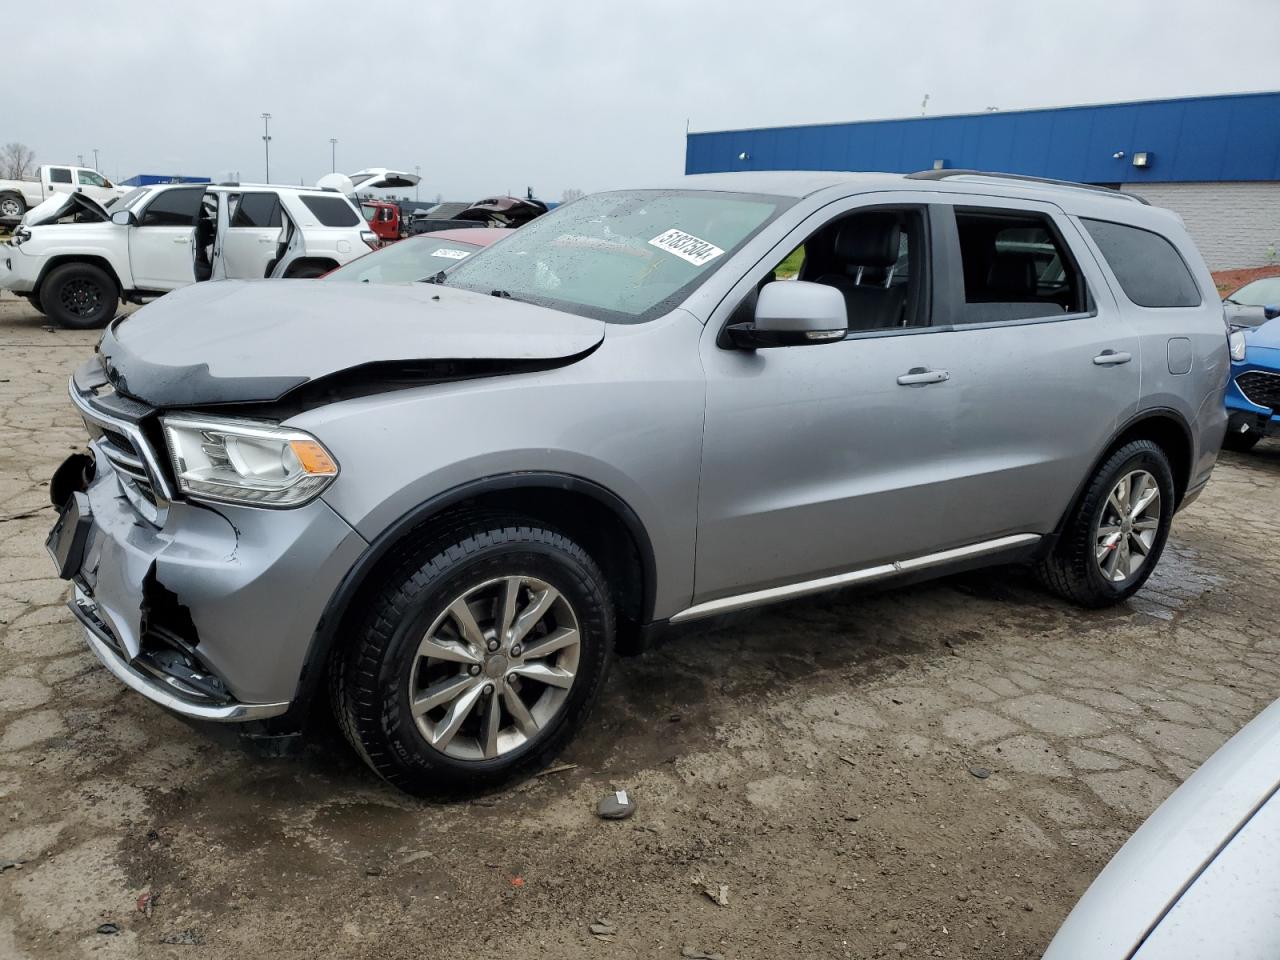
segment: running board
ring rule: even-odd
[[[1030,545],[1042,539],[1041,535],[1028,533],[1012,535],[901,561],[884,564],[826,577],[725,597],[692,606],[673,615],[668,622],[679,623],[790,599],[843,587],[866,583],[997,552],[1014,547]]]

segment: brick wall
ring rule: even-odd
[[[1211,270],[1264,266],[1280,262],[1280,182],[1253,182],[1157,183],[1124,185],[1123,190],[1140,194],[1152,204],[1172,209],[1180,215]]]

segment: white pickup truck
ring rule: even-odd
[[[19,180],[0,179],[0,223],[17,223],[28,210],[36,206],[56,193],[82,193],[103,205],[128,192],[128,188],[118,187],[97,171],[82,167],[58,165],[43,165],[38,168],[36,178]]]

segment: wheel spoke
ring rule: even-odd
[[[1136,531],[1153,531],[1158,529],[1160,522],[1158,518],[1146,518],[1135,520],[1132,527]]]
[[[1136,548],[1141,557],[1146,557],[1149,552],[1147,544],[1139,537],[1135,534],[1130,534],[1129,538],[1130,544],[1130,548]]]
[[[1159,499],[1159,492],[1158,487],[1154,487],[1149,490],[1145,491],[1132,510],[1130,514],[1130,519],[1135,521],[1144,514],[1149,507]]]
[[[465,674],[454,676],[438,682],[428,687],[415,697],[412,704],[412,711],[415,716],[419,716],[456,698],[475,683],[474,678]]]
[[[511,673],[551,686],[567,689],[572,686],[575,677],[574,673],[559,667],[555,667],[545,663],[539,662],[523,664],[512,668]]]
[[[1117,528],[1116,531],[1107,537],[1098,549],[1096,557],[1100,564],[1110,554],[1114,554],[1121,535]]]
[[[1103,567],[1104,572],[1109,579],[1114,580],[1121,552],[1118,544],[1110,549],[1110,556],[1106,558],[1106,561]]]
[[[512,716],[517,726],[526,737],[531,738],[536,735],[539,729],[538,723],[515,691],[505,687],[502,691],[502,696],[508,711]]]
[[[525,645],[523,655],[526,661],[545,657],[564,648],[579,643],[578,630],[570,628],[558,628],[545,636],[537,639]]]
[[[418,650],[418,656],[465,664],[477,664],[481,662],[481,655],[463,643],[453,640],[430,636],[422,641]]]
[[[449,612],[458,626],[469,646],[478,653],[485,650],[485,638],[475,619],[465,598],[460,598],[449,607]]]
[[[547,612],[559,597],[559,593],[553,588],[548,585],[544,590],[534,593],[530,604],[517,618],[511,630],[511,643],[520,642]]]
[[[1103,524],[1099,526],[1097,531],[1099,539],[1112,536],[1120,531],[1120,526],[1115,524]]]
[[[442,750],[450,743],[471,711],[481,694],[481,688],[477,685],[473,685],[455,699],[445,716],[435,728],[432,739],[433,746]]]
[[[497,756],[498,748],[498,738],[501,727],[501,698],[496,692],[487,698],[482,744],[482,754],[485,759],[491,759]]]
[[[516,617],[519,591],[523,583],[522,577],[511,577],[506,580],[503,586],[497,618],[498,622],[496,635],[500,641],[505,641]]]

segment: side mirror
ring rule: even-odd
[[[790,280],[770,282],[760,290],[753,322],[733,324],[726,329],[730,342],[737,348],[750,350],[773,347],[815,345],[840,341],[846,336],[848,328],[847,310],[844,296],[834,287],[806,281]]]
[[[133,212],[129,210],[119,210],[111,214],[111,223],[123,226],[137,226],[137,219]]]

